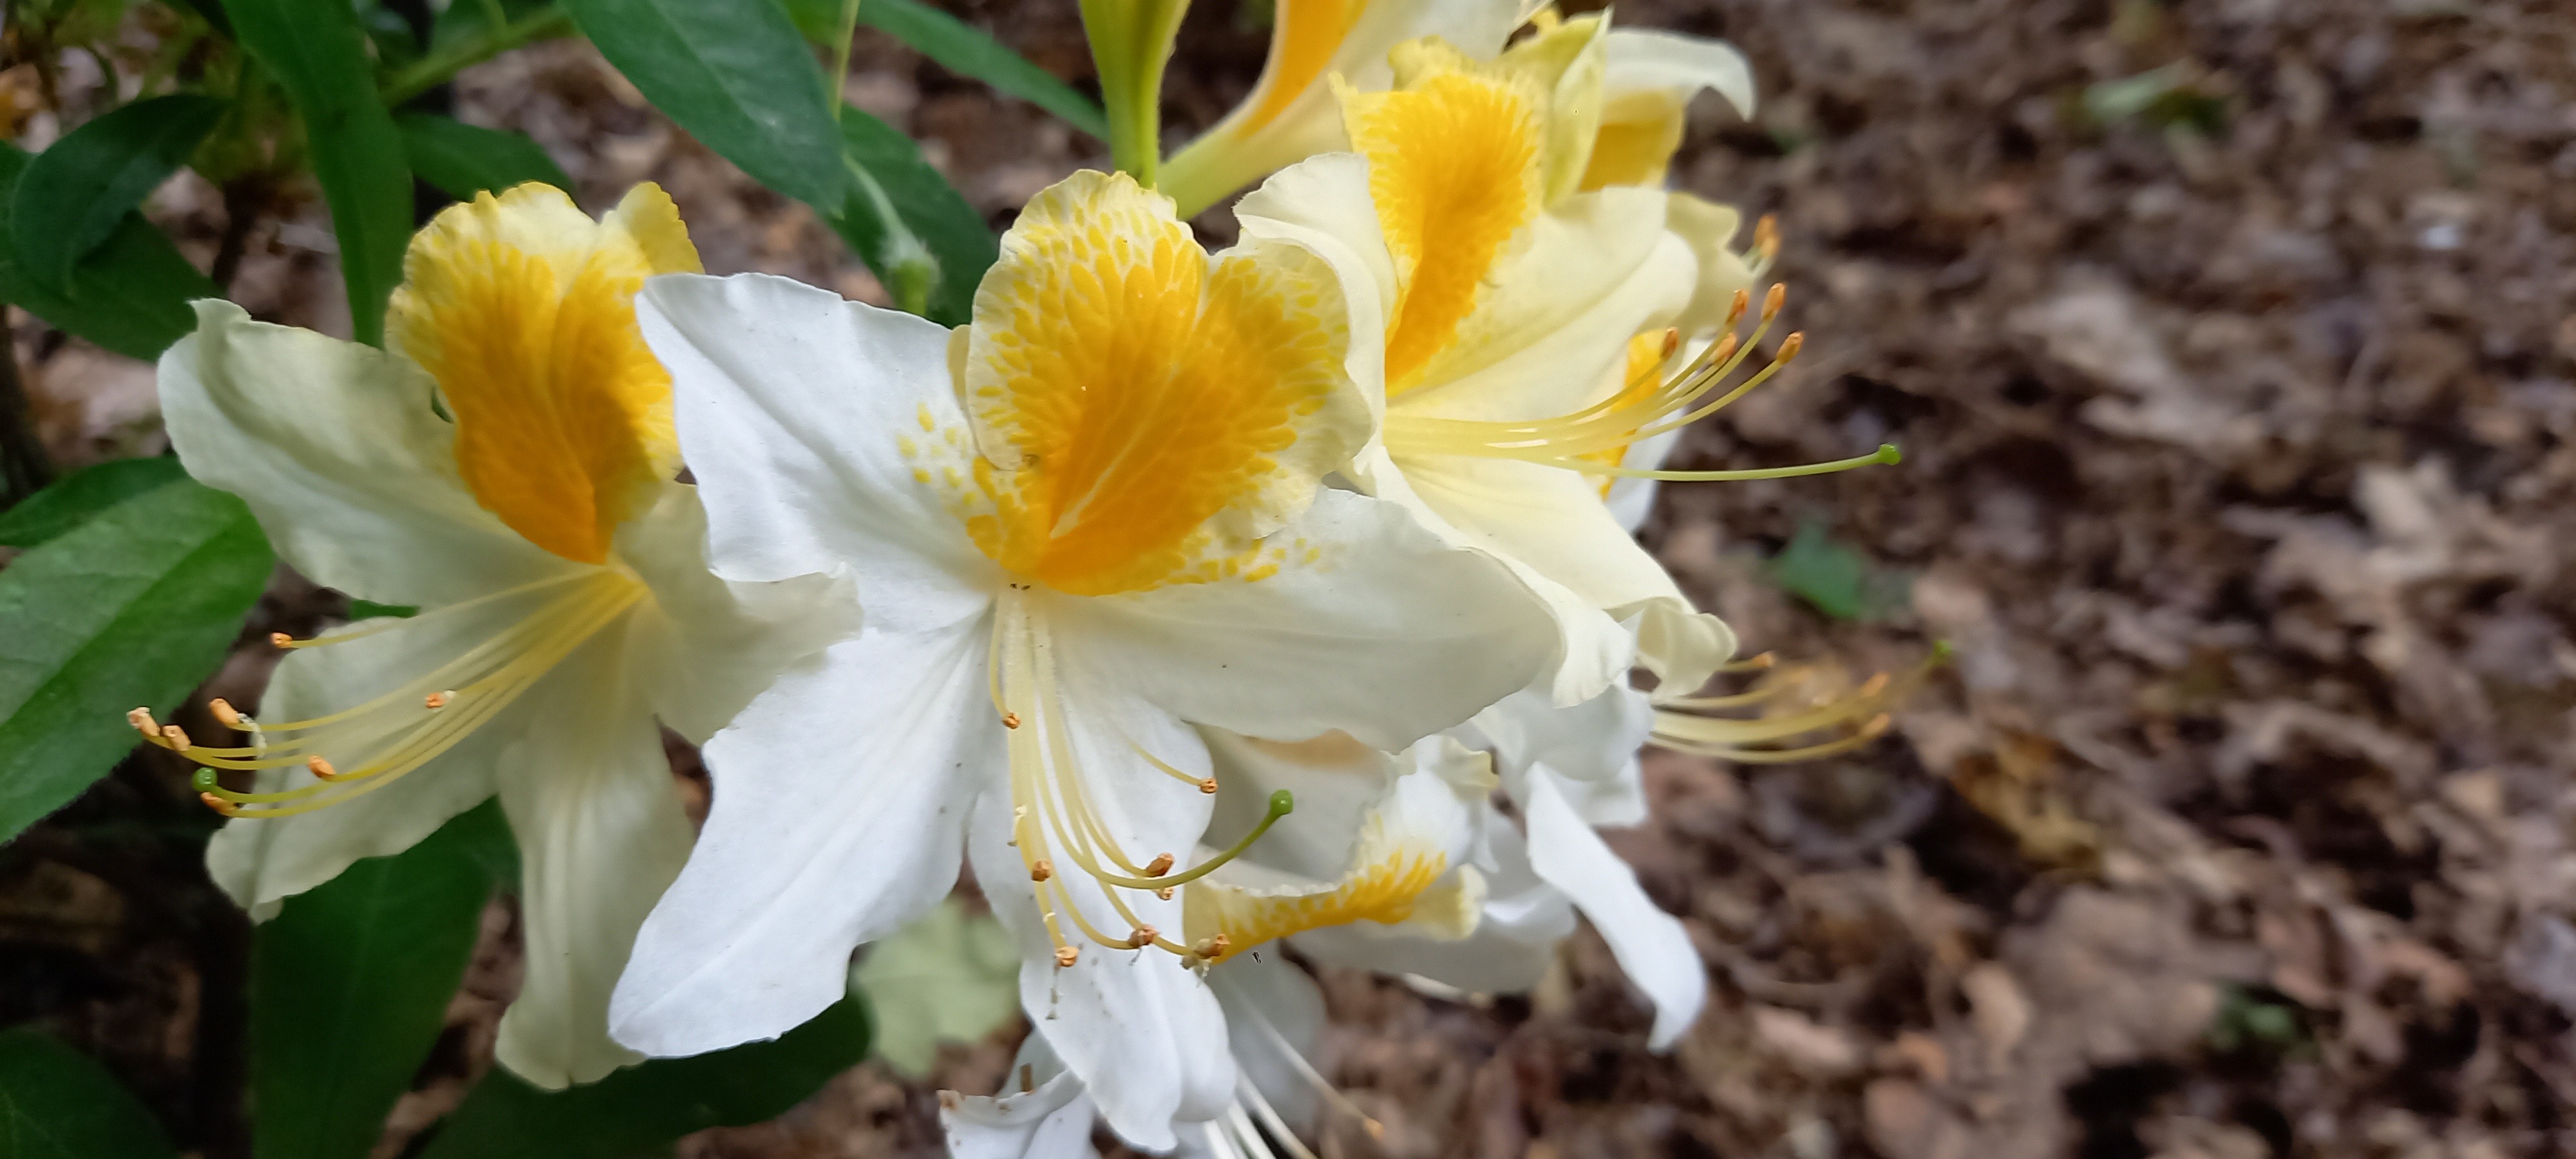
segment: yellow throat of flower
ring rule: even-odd
[[[679,467],[667,374],[646,348],[635,321],[634,296],[647,276],[702,268],[672,202],[656,185],[638,184],[602,221],[589,220],[561,190],[533,182],[444,210],[415,237],[405,258],[405,282],[391,298],[387,342],[431,373],[457,426],[456,455],[461,475],[482,506],[536,545],[574,562],[603,563],[615,533],[657,481],[669,479]]]
[[[1340,288],[1328,266],[1300,246],[1261,242],[1210,259],[1173,215],[1171,203],[1123,176],[1085,172],[1043,192],[1024,209],[977,294],[973,322],[952,344],[955,377],[972,429],[972,457],[959,471],[963,443],[930,430],[902,444],[924,480],[959,470],[952,501],[975,543],[1003,568],[1038,585],[1077,596],[1258,575],[1278,562],[1258,541],[1305,507],[1322,476],[1348,459],[1366,437],[1368,410],[1345,370],[1349,338]]]

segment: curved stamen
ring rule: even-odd
[[[1668,749],[1743,763],[1774,764],[1818,759],[1858,749],[1884,735],[1892,725],[1891,710],[1909,696],[1950,655],[1947,643],[1938,643],[1924,661],[1900,677],[1878,673],[1849,693],[1803,711],[1752,717],[1711,716],[1712,712],[1759,707],[1779,699],[1794,683],[1785,678],[1733,695],[1670,700],[1658,704],[1650,742]],[[1803,746],[1782,743],[1820,734],[1826,738]],[[1729,668],[1746,670],[1755,665],[1740,661]]]

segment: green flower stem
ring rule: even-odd
[[[573,26],[569,15],[551,6],[520,21],[486,28],[391,74],[380,86],[380,97],[388,107],[397,106],[451,78],[458,71],[538,39],[569,32]]]

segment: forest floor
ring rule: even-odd
[[[1817,479],[1666,487],[1648,541],[1707,609],[1827,682],[1916,665],[1942,640],[1955,652],[1875,747],[1824,763],[1763,768],[1651,752],[1652,821],[1612,837],[1662,906],[1684,916],[1712,971],[1710,1009],[1672,1053],[1646,1051],[1647,1011],[1589,930],[1535,994],[1451,1003],[1363,973],[1321,970],[1331,1016],[1319,1064],[1381,1128],[1329,1116],[1315,1139],[1323,1156],[2253,1159],[2267,1155],[2485,1159],[2576,1151],[2576,336],[2576,8],[2546,0],[1632,0],[1620,22],[1727,37],[1751,56],[1764,104],[1750,125],[1705,96],[1675,175],[1681,187],[1779,218],[1788,318],[1807,350],[1785,378],[1694,429],[1680,466],[1755,466],[1838,458],[1896,441],[1905,463]],[[1,1022],[40,1015],[184,1120],[210,1082],[189,1059],[208,955],[119,873],[178,898],[207,888],[186,857],[116,867],[35,857],[0,882]],[[587,48],[558,42],[477,67],[457,87],[462,116],[536,135],[598,205],[639,179],[676,197],[711,271],[770,270],[878,301],[882,293],[809,212],[764,192],[663,122]],[[855,104],[910,128],[992,221],[1102,147],[868,33],[845,89]],[[863,1066],[774,1123],[693,1136],[691,1159],[934,1155],[936,1090],[996,1088],[1022,1025],[945,1051],[927,1080]],[[55,339],[21,315],[18,342],[57,457],[70,465],[159,446],[149,367]],[[447,1040],[398,1114],[386,1155],[488,1064],[490,1021],[515,984],[512,915],[498,908]],[[235,295],[260,316],[346,331],[317,208],[257,234]],[[1250,83],[1267,34],[1229,0],[1202,0],[1172,71],[1167,122],[1177,134],[1215,119]],[[1068,79],[1089,76],[1071,0],[947,5]],[[224,218],[211,190],[175,183],[153,212],[205,258]],[[96,816],[176,775],[134,763],[67,816]],[[325,609],[282,585],[252,627],[295,626]],[[245,700],[262,675],[248,652],[214,684]]]

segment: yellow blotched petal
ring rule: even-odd
[[[1505,255],[1506,245],[1542,210],[1544,191],[1541,145],[1547,93],[1526,77],[1473,62],[1441,42],[1429,39],[1398,46],[1395,64],[1407,87],[1386,93],[1341,93],[1348,138],[1370,162],[1370,190],[1399,280],[1400,299],[1390,319],[1385,367],[1390,397],[1419,385],[1422,370],[1451,340],[1478,302],[1487,273]]]
[[[667,195],[651,184],[638,185],[604,221],[592,222],[559,189],[532,183],[444,210],[414,238],[388,316],[388,342],[431,373],[456,424],[459,472],[482,505],[531,542],[574,562],[603,563],[616,530],[651,484],[676,472],[679,452],[672,426],[669,377],[645,346],[634,319],[633,297],[647,275],[698,270],[696,255]]]
[[[981,287],[960,370],[961,394],[981,453],[975,480],[993,509],[969,517],[969,533],[995,562],[1065,592],[1097,595],[1235,574],[1252,542],[1303,508],[1322,475],[1344,462],[1366,437],[1367,409],[1345,370],[1350,335],[1340,288],[1329,267],[1301,247],[1270,241],[1239,248],[1211,262],[1163,199],[1123,176],[1084,172],[1042,193],[1024,209]]]

